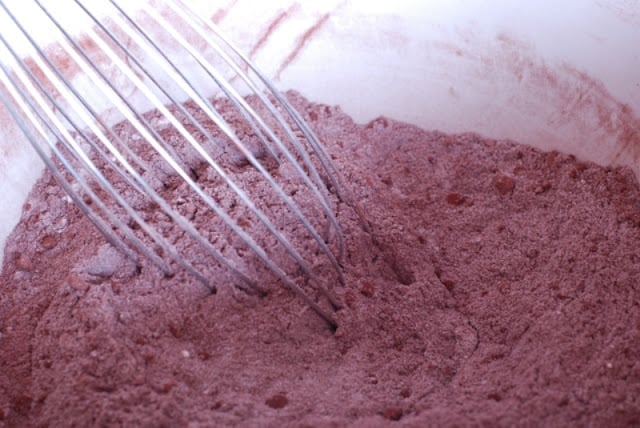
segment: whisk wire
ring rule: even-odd
[[[185,3],[171,0],[167,0],[167,4],[176,15],[180,16],[187,22],[194,22],[200,24],[192,28],[224,59],[260,99],[270,112],[280,123],[287,124],[282,116],[265,97],[246,73],[242,72],[240,67],[230,58],[210,36],[207,31],[216,35],[220,41],[235,55],[240,59],[240,63],[249,68],[259,79],[292,119],[309,144],[324,170],[332,187],[341,201],[347,200],[342,187],[339,182],[336,168],[331,159],[317,137],[293,106],[284,98],[263,73],[222,34],[211,24],[203,20]],[[318,198],[324,202],[323,206],[330,222],[336,233],[338,241],[338,260],[343,260],[345,252],[344,239],[341,229],[334,214],[328,206],[327,190],[309,156],[293,133],[290,127],[286,126],[285,131],[289,139],[309,170],[317,186],[313,186],[313,190]],[[298,163],[292,160],[290,152],[285,148],[285,155],[295,166],[299,174],[308,180],[308,176],[299,167]],[[339,280],[344,283],[342,275]]]
[[[305,122],[297,111],[280,93],[269,79],[212,24],[204,20],[185,2],[178,0],[166,0],[166,3],[176,15],[181,16],[184,21],[198,24],[192,28],[228,62],[245,82],[270,110],[271,114],[284,122],[282,117],[264,97],[246,73],[241,72],[238,66],[207,33],[214,33],[221,43],[240,59],[240,63],[244,65],[253,72],[278,102],[293,119],[296,125],[301,131],[311,146],[314,153],[318,158],[333,188],[341,199],[342,188],[339,181],[336,167],[317,137]],[[288,136],[309,167],[322,193],[326,195],[326,189],[317,173],[305,150],[299,145],[298,139],[289,131]],[[341,252],[344,250],[342,232],[337,222],[335,226],[341,243]]]
[[[97,180],[100,184],[141,228],[176,261],[197,278],[211,290],[215,292],[215,287],[192,265],[178,254],[177,250],[141,218],[137,212],[124,200],[80,147],[52,111],[47,107],[39,94],[33,91],[32,82],[40,89],[40,93],[48,98],[55,108],[84,139],[94,147],[98,147],[92,142],[69,116],[63,106],[51,96],[44,86],[24,64],[20,62],[15,52],[3,37],[3,42],[20,65],[15,70],[22,70],[19,75],[31,98],[38,101],[39,108],[36,108],[22,90],[21,95],[27,102],[32,110],[36,111],[39,117],[63,145]],[[38,54],[32,58],[36,64],[67,102],[71,104],[75,112],[83,118],[85,123],[94,134],[145,189],[166,212],[174,212],[165,201],[156,194],[114,147],[95,122],[101,123],[98,115],[88,116],[78,103],[78,99],[90,111],[89,106],[57,68],[25,32],[25,36],[29,39]],[[72,164],[64,157],[54,144],[49,144],[56,156],[82,187],[92,201],[97,202],[112,223],[117,225],[130,241],[168,275],[173,273],[161,259],[147,248],[106,206],[94,192]],[[254,281],[247,277],[220,254],[218,259],[248,285],[257,289]],[[175,219],[186,229],[191,228],[192,233],[198,234],[185,220]],[[92,211],[80,197],[83,211]],[[210,247],[209,250],[216,251],[202,236],[201,241]],[[44,140],[51,142],[44,131],[40,131]],[[120,170],[116,169],[126,179],[131,183],[131,179]],[[15,80],[6,86],[10,88],[17,86]],[[30,115],[29,108],[24,108],[24,104],[20,103],[24,111]],[[110,242],[114,241],[113,232],[109,232]],[[52,73],[51,69],[63,83],[61,83]],[[30,76],[30,82],[26,78],[24,72]],[[67,92],[72,92],[77,98],[70,96]],[[47,119],[43,119],[42,112],[47,115]],[[22,28],[19,22],[15,21],[17,26]],[[37,146],[39,155],[43,153]],[[98,228],[104,233],[106,228]],[[46,157],[47,165],[51,165]],[[71,195],[75,196],[71,187]],[[121,242],[117,247],[122,248]],[[33,144],[33,135],[30,139]],[[124,253],[131,255],[130,251]],[[6,12],[13,17],[12,13]]]
[[[86,61],[81,60],[67,44],[63,42],[63,47],[82,69],[86,74],[91,76],[94,83],[99,86],[105,95],[127,116],[127,120],[132,123],[149,144],[153,146],[167,162],[171,164],[184,180],[191,180],[190,176],[178,165],[174,157],[170,156],[160,142],[161,138],[157,133],[133,108],[109,82],[106,77],[87,55],[84,51],[63,28],[59,26],[60,30]],[[86,117],[85,122],[118,161],[135,179],[142,188],[145,194],[149,195],[152,199],[182,227],[186,230],[221,263],[231,270],[252,288],[257,289],[257,285],[237,269],[229,260],[225,258],[205,239],[199,234],[194,226],[187,220],[170,207],[140,175],[94,124],[96,117]],[[139,217],[126,201],[122,200],[118,194],[117,198],[128,213],[133,212],[133,217],[154,239],[160,245],[176,260],[181,263],[185,263],[183,258],[179,256],[177,251]],[[72,97],[65,97],[66,101],[74,103],[76,113],[83,113]],[[58,27],[59,23],[45,8],[44,11]],[[68,87],[57,87],[58,90],[66,91],[71,86],[67,81]],[[193,266],[189,266],[188,271],[198,272]],[[73,148],[75,152],[83,152],[77,146]],[[218,213],[222,215],[227,214],[218,207]],[[93,70],[87,68],[87,64],[91,66]],[[141,125],[140,121],[145,122],[145,126]],[[211,284],[206,279],[204,283]],[[123,176],[127,176],[117,169]],[[201,188],[199,193],[204,194]],[[210,288],[215,289],[210,284]],[[106,47],[102,46],[107,51]]]
[[[121,196],[79,146],[73,137],[48,106],[40,94],[44,94],[76,131],[80,131],[78,125],[66,114],[65,110],[48,92],[28,68],[22,64],[14,69],[30,96],[26,96],[25,90],[19,89],[20,97],[12,90],[12,94],[32,122],[36,125],[43,122],[73,157],[83,165],[120,206],[124,208],[129,216],[182,266],[214,292],[215,287],[194,267],[186,260],[180,257],[176,249],[150,226],[140,216]],[[162,269],[165,274],[172,275],[173,271],[153,252],[116,216],[107,207],[91,188],[86,180],[51,141],[44,130],[38,125],[39,132],[43,139],[50,142],[49,146],[65,168],[76,180],[92,202],[95,202],[108,218],[110,222],[116,226],[135,247]],[[91,211],[91,218],[95,220],[96,214],[76,193],[71,185],[64,178],[65,187],[84,212]],[[68,87],[62,86],[39,58],[35,56],[34,60],[57,90],[66,91]],[[102,224],[99,228],[109,239],[112,243],[117,240],[116,235]],[[89,121],[89,126],[98,138],[108,143],[104,134]],[[26,134],[40,155],[44,153],[34,141],[33,134]],[[8,88],[19,88],[15,80],[9,79]],[[67,96],[66,100],[77,106],[73,98]],[[51,167],[51,160],[45,156],[45,162]],[[60,72],[44,57],[58,74]],[[37,115],[39,121],[35,120],[32,111]],[[53,164],[54,168],[57,172],[60,177],[59,169]],[[124,251],[128,256],[132,256],[131,251]],[[122,249],[123,243],[119,242],[117,247]],[[36,92],[32,82],[41,92]],[[239,277],[246,277],[239,270]],[[248,284],[253,283],[247,276]],[[14,56],[14,51],[7,46]],[[29,107],[25,109],[25,102]]]
[[[26,64],[0,31],[0,40],[15,63],[12,68],[0,62],[0,81],[7,87],[12,100],[3,94],[1,99],[31,144],[73,200],[112,244],[135,261],[138,257],[127,245],[132,246],[170,276],[173,271],[159,253],[151,250],[131,228],[134,223],[172,259],[214,292],[216,286],[188,260],[123,197],[79,143],[83,141],[131,188],[157,205],[159,209],[219,263],[254,291],[263,292],[262,288],[202,235],[196,226],[168,203],[141,174],[137,167],[147,171],[154,167],[138,155],[118,133],[108,126],[82,93],[47,55],[2,0],[1,7],[35,51],[32,60],[36,71]],[[333,229],[338,242],[338,258],[328,246],[329,236],[323,238],[297,204],[238,136],[229,123],[143,28],[114,0],[108,0],[117,12],[110,21],[143,51],[198,107],[255,169],[300,223],[333,267],[340,282],[344,283],[341,265],[344,249],[343,236],[328,198],[327,189],[307,151],[280,112],[280,107],[302,133],[336,193],[340,189],[331,160],[301,117],[263,75],[224,38],[223,43],[241,62],[232,59],[207,32],[220,36],[209,24],[194,21],[195,13],[172,2],[165,3],[215,51],[264,106],[295,151],[295,156],[280,137],[217,69],[153,8],[143,7],[144,12],[190,56],[231,103],[256,135],[270,157],[280,164],[280,155],[291,165],[314,197],[327,223],[328,230]],[[201,122],[178,101],[131,51],[129,47],[79,0],[73,0],[94,24],[85,31],[92,43],[138,93],[144,97],[180,136],[234,193],[242,203],[263,225],[334,308],[339,308],[340,304],[297,249],[247,193],[224,169],[186,127],[186,123],[193,125],[212,147],[219,143]],[[267,252],[183,167],[181,157],[176,150],[131,103],[89,54],[40,0],[33,0],[62,36],[57,43],[104,99],[130,124],[137,134],[213,213],[288,287],[297,294],[331,326],[336,327],[336,320],[304,291],[272,258]],[[123,210],[129,220],[124,221],[92,186],[97,186]],[[279,106],[274,105],[244,70],[252,70]],[[183,119],[179,119],[164,103],[161,97],[171,103]],[[60,166],[47,156],[42,141],[54,155]],[[63,173],[68,173],[78,188]]]
[[[324,213],[334,227],[339,229],[336,219],[324,194],[318,191],[318,187],[312,183],[290,151],[240,95],[229,85],[211,63],[207,60],[163,19],[158,12],[149,8],[148,13],[188,51],[204,69],[242,113],[254,130],[258,130],[257,124],[268,133],[270,139],[275,142],[278,148],[294,167],[309,188],[315,192],[322,206]],[[263,176],[296,215],[308,231],[313,237],[334,266],[337,271],[342,272],[339,263],[317,232],[311,225],[295,203],[273,179],[251,152],[240,142],[236,135],[231,134],[232,140],[248,160]],[[290,129],[286,123],[260,91],[253,85],[229,57],[214,45],[215,49],[225,60],[250,86],[254,92],[278,119],[279,123],[290,133]],[[198,104],[204,112],[208,114],[215,113],[215,108],[199,94],[192,98],[205,104]],[[299,148],[299,152],[304,154],[305,163],[311,171],[317,171],[305,151]],[[298,146],[300,145],[291,133],[289,138]],[[179,71],[175,78],[185,79]],[[165,57],[172,69],[178,69]],[[225,123],[224,125],[217,123],[220,128],[229,126]],[[157,45],[153,44],[158,53]],[[267,147],[266,140],[262,143]]]
[[[136,75],[95,35],[94,41],[110,59],[121,67],[123,72],[135,83],[137,88],[144,92],[154,105],[198,152],[216,172],[221,176],[240,198],[263,223],[300,265],[303,270],[317,285],[322,292],[329,297],[334,305],[338,305],[337,301],[326,291],[319,280],[299,254],[283,235],[277,232],[275,227],[262,211],[258,209],[248,196],[209,155],[203,148],[174,116]],[[152,139],[142,128],[138,128],[138,122],[130,121],[153,147],[206,203],[270,268],[286,283],[292,288],[302,294],[305,294],[295,283],[288,279],[287,275],[277,266],[257,243],[191,178],[164,149],[157,139]]]
[[[23,86],[18,85],[15,79],[11,77],[11,73],[4,64],[0,63],[1,70],[0,79],[32,125],[45,141],[50,141],[49,136],[39,123],[44,123],[51,133],[68,148],[69,142],[74,140],[59,122],[57,118],[49,116],[47,121],[43,116],[43,112],[49,112],[48,108],[42,108],[44,101],[40,96],[33,92],[33,88],[25,75],[24,71],[14,67],[13,72],[17,74]],[[133,260],[137,260],[135,254],[130,251],[111,229],[77,193],[69,182],[65,179],[60,170],[46,154],[37,142],[33,134],[7,98],[3,95],[3,100],[9,111],[38,154],[40,155],[73,200],[107,238],[114,245]],[[55,144],[48,144],[53,152],[68,172],[72,175],[93,201],[97,203],[105,212],[111,223],[120,227],[135,246],[165,272],[171,272],[167,265],[156,255],[149,251],[147,247],[136,237],[125,228],[119,218],[109,211],[101,199],[97,197],[85,180],[64,156]],[[0,33],[0,39],[7,48],[6,40]],[[27,97],[24,87],[31,88]],[[35,108],[34,99],[41,108]],[[33,78],[31,71],[27,70],[28,74]],[[75,158],[82,161],[81,156]],[[36,79],[36,84],[42,88]],[[50,123],[54,122],[55,127]],[[10,52],[15,53],[9,48]]]
[[[189,91],[189,95],[196,101],[204,112],[222,129],[227,129],[227,134],[250,163],[256,168],[296,215],[303,225],[316,241],[335,268],[341,273],[339,263],[329,249],[324,241],[295,203],[275,181],[263,166],[238,138],[228,125],[205,98],[193,91]],[[275,227],[264,214],[253,203],[243,190],[230,180],[228,176],[200,145],[193,140],[188,132],[180,125],[175,125],[201,155],[229,184],[251,210],[265,225],[309,276],[318,284],[317,279],[300,255],[282,234],[277,233]],[[210,64],[199,54],[175,31],[171,31],[172,35],[177,38],[180,44],[197,58],[199,63],[205,65],[213,80],[224,88],[226,95],[238,105],[242,105],[248,110],[251,117],[259,117],[233,89],[228,87],[228,85]],[[165,68],[174,77],[174,81],[183,82],[186,77],[177,71],[177,67],[163,54],[165,61],[160,61],[159,65]],[[188,116],[210,141],[215,144],[213,138],[189,113]],[[124,49],[123,44],[107,29],[97,21],[95,22],[112,38],[117,45]],[[285,147],[271,131],[274,139],[278,140],[278,145],[290,155]],[[140,67],[143,73],[153,82],[153,78],[144,68]],[[333,215],[329,208],[323,204],[325,214]],[[128,36],[134,37],[141,46],[141,40],[129,31]],[[133,22],[131,23],[149,40],[148,36]],[[162,27],[168,27],[168,23],[161,21]],[[164,93],[173,101],[172,97],[165,91],[159,88]],[[154,43],[155,52],[161,53]],[[177,120],[168,119],[175,124]],[[263,122],[262,127],[269,129]],[[135,85],[142,84],[139,80]],[[136,58],[131,59],[137,63]],[[181,111],[186,110],[180,106]],[[117,61],[116,57],[111,60]],[[301,176],[308,179],[306,175]],[[161,20],[160,16],[155,17]],[[291,161],[295,162],[292,156]]]

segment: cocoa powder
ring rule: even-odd
[[[640,277],[640,191],[634,175],[626,168],[603,168],[560,153],[547,153],[507,141],[486,140],[474,134],[448,135],[381,118],[364,125],[356,124],[338,108],[310,103],[294,92],[287,94],[324,143],[359,208],[334,200],[334,207],[346,236],[345,286],[331,287],[345,304],[336,314],[339,326],[335,333],[296,297],[240,249],[231,233],[226,255],[244,264],[268,292],[264,297],[244,293],[222,269],[210,270],[219,292],[211,295],[198,281],[180,270],[168,277],[146,259],[135,263],[110,246],[46,172],[34,189],[8,245],[0,283],[0,426],[190,425],[333,426],[480,426],[635,426],[640,424],[640,288],[636,279]],[[172,203],[180,196],[182,182],[158,171],[148,177]],[[186,200],[179,208],[214,231],[221,227],[214,218]],[[252,173],[242,157],[230,150],[218,155],[249,180]],[[153,224],[162,226],[166,219],[142,199],[138,208]],[[204,168],[194,172],[209,186],[217,183]],[[271,196],[263,189],[253,197],[263,205]],[[282,259],[287,272],[295,271],[295,263]]]

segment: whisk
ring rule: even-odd
[[[139,264],[139,255],[145,256],[169,276],[182,267],[215,293],[220,275],[212,265],[232,274],[237,286],[252,294],[266,292],[254,275],[263,275],[251,263],[258,263],[297,294],[333,328],[337,326],[333,311],[341,307],[333,292],[334,283],[344,283],[341,263],[344,253],[343,236],[334,211],[342,189],[333,162],[302,117],[264,75],[210,23],[181,1],[126,2],[117,0],[91,1],[72,0],[51,2],[27,2],[0,2],[4,22],[1,32],[0,99],[61,186],[110,243]],[[188,239],[195,251],[179,251],[175,242]],[[227,246],[247,248],[253,257],[240,257]],[[141,206],[160,212],[164,222],[152,224],[153,215]],[[271,202],[260,201],[253,190],[268,191]],[[178,178],[171,186],[156,182],[158,176]],[[47,40],[36,39],[32,25],[39,25]],[[252,181],[240,181],[242,168],[251,170]],[[167,197],[171,188],[182,193],[178,202]],[[202,175],[212,176],[212,186],[202,185]],[[222,239],[221,227],[231,232],[232,239]],[[284,207],[287,220],[271,208]],[[292,179],[304,190],[290,188]],[[262,230],[267,238],[255,235]]]

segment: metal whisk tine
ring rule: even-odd
[[[110,223],[115,224],[129,242],[150,259],[166,274],[170,275],[174,273],[162,259],[152,252],[107,206],[95,192],[80,172],[55,144],[56,141],[60,142],[67,152],[88,171],[91,175],[141,227],[148,235],[180,264],[210,289],[215,290],[210,281],[205,278],[188,262],[179,256],[177,250],[140,217],[138,213],[126,202],[81,148],[65,126],[52,110],[46,107],[47,99],[84,140],[95,146],[76,122],[66,112],[66,108],[50,95],[44,85],[20,60],[5,38],[0,35],[3,43],[19,64],[10,71],[3,65],[3,82],[19,106],[62,165],[73,177],[92,203],[96,203],[107,219],[106,223],[95,210],[90,207],[62,175],[59,168],[44,153],[36,136],[28,129],[11,104],[6,104],[34,147],[54,173],[73,199],[115,246],[127,250],[123,252],[135,260],[135,256],[106,224]],[[67,92],[77,93],[58,69],[46,56],[35,42],[33,45],[38,55],[33,58],[35,63],[53,85],[76,109],[83,117],[78,101]],[[105,134],[95,124],[101,122],[98,116],[94,115],[84,121],[104,145],[112,146]],[[54,140],[50,139],[42,125],[55,136]],[[123,158],[115,149],[111,148],[111,152],[118,157]],[[11,76],[11,72],[15,73],[22,85],[18,85],[18,81]],[[23,28],[18,21],[14,21],[18,27]],[[7,13],[14,16],[0,3]],[[29,35],[25,32],[26,37],[33,43]],[[243,276],[238,270],[237,275]],[[250,278],[245,279],[251,284]]]
[[[37,107],[32,100],[36,99],[42,107],[42,98],[36,95],[31,91],[27,92],[18,84],[4,64],[0,63],[1,70],[0,79],[10,93],[15,103],[20,107],[35,130],[43,138],[49,141],[49,135],[42,125],[46,127],[77,160],[86,162],[86,166],[90,168],[94,167],[92,163],[81,157],[71,146],[74,142],[73,138],[60,123],[56,118],[44,117],[43,109]],[[2,95],[3,101],[22,130],[29,139],[35,149],[73,199],[108,239],[113,244],[134,260],[138,259],[111,230],[102,219],[77,193],[69,181],[65,178],[60,169],[46,154],[40,146],[35,135],[6,97]],[[119,227],[123,226],[122,222],[109,211],[101,199],[97,197],[86,181],[55,144],[50,144],[50,148],[65,170],[70,173],[89,196],[106,213],[108,220]],[[126,234],[129,239],[146,255],[166,272],[171,272],[162,260],[151,252],[134,235]],[[28,88],[30,87],[25,74],[25,69],[14,67],[12,71],[19,76],[20,81]],[[27,70],[32,80],[42,92],[43,88],[40,83],[33,79],[32,73]],[[0,35],[1,41],[6,45],[5,39]],[[58,103],[53,101],[54,106],[59,107]]]
[[[30,69],[0,31],[0,40],[14,59],[10,65],[1,64],[0,80],[8,89],[10,97],[2,95],[2,99],[33,146],[72,198],[111,242],[132,258],[137,259],[130,246],[148,257],[167,274],[174,273],[161,254],[153,251],[135,229],[139,229],[161,248],[165,254],[214,291],[216,287],[210,277],[176,249],[164,234],[148,223],[107,177],[102,165],[115,173],[122,186],[154,204],[210,257],[243,282],[248,289],[263,292],[262,288],[206,237],[199,228],[176,209],[142,176],[155,167],[102,119],[104,102],[126,120],[135,134],[187,187],[191,193],[245,244],[271,272],[299,296],[332,326],[337,326],[333,316],[310,297],[273,258],[271,254],[222,207],[192,175],[181,147],[163,139],[162,135],[122,92],[123,85],[113,81],[103,68],[105,59],[124,78],[125,86],[135,90],[177,134],[182,142],[205,163],[270,234],[318,290],[336,309],[340,305],[304,256],[274,223],[270,216],[223,166],[214,154],[221,143],[180,101],[186,98],[191,99],[205,119],[216,127],[257,172],[297,220],[335,271],[339,281],[343,282],[340,262],[344,249],[342,233],[330,203],[329,194],[316,166],[320,166],[336,193],[340,191],[330,160],[313,134],[292,107],[255,68],[225,40],[213,40],[222,37],[206,23],[198,22],[192,12],[172,1],[162,3],[191,31],[207,43],[224,66],[233,73],[231,79],[225,76],[155,9],[146,6],[141,8],[147,18],[152,18],[154,32],[160,30],[180,47],[195,69],[218,87],[224,100],[235,108],[278,168],[283,162],[289,163],[313,197],[314,209],[323,216],[312,222],[259,157],[248,147],[221,113],[144,28],[115,0],[107,0],[113,12],[107,21],[97,17],[90,6],[80,0],[72,1],[93,25],[84,31],[99,56],[87,50],[40,0],[33,1],[59,32],[58,44],[64,53],[88,80],[89,88],[80,88],[47,56],[47,52],[29,35],[29,31],[1,0],[0,5],[36,53],[32,59],[38,73]],[[237,78],[269,116],[267,120],[241,95],[232,82]],[[313,222],[324,221],[337,240],[338,256],[329,248],[329,235],[322,237]],[[102,110],[89,100],[87,90],[103,103]],[[96,163],[78,141],[87,145],[101,162]],[[292,125],[300,131],[307,147],[298,140]],[[198,139],[186,126],[193,127],[199,134]],[[46,156],[50,149],[57,163]],[[256,82],[245,70],[253,72],[257,77]]]
[[[212,46],[231,64],[235,63],[210,36],[209,32],[215,34],[221,43],[232,53],[239,58],[239,63],[248,68],[267,89],[290,116],[303,134],[306,140],[310,145],[314,153],[318,158],[328,179],[340,198],[341,186],[338,179],[335,166],[316,136],[299,114],[279,92],[262,72],[219,31],[210,23],[204,20],[185,3],[177,0],[166,0],[167,4],[175,14],[180,16],[187,22],[194,23],[193,28]],[[306,153],[299,144],[297,138],[293,135],[290,127],[286,127],[288,138],[293,142],[294,146],[304,160],[305,164],[311,169],[311,173],[320,191],[326,195],[326,189],[317,173],[316,169]],[[242,72],[240,67],[234,69],[238,74],[253,90],[267,107],[270,113],[280,121],[285,122],[281,115],[256,87],[255,83],[247,74]],[[341,240],[342,238],[340,228],[336,225]]]
[[[309,178],[302,170],[288,149],[279,138],[271,133],[269,128],[252,109],[248,107],[252,117],[267,131],[287,157],[298,169],[299,174],[305,178],[308,186],[313,188],[319,198],[324,201],[325,213],[338,234],[341,255],[344,249],[342,233],[335,217],[329,206],[326,187],[322,181],[315,166],[282,115],[259,89],[256,83],[247,73],[242,70],[243,66],[250,70],[272,95],[275,99],[290,116],[304,135],[321,164],[334,188],[337,192],[341,186],[337,185],[337,180],[331,160],[308,127],[289,103],[273,86],[269,80],[211,24],[203,20],[184,3],[168,0],[167,4],[175,14],[179,16],[186,22],[228,63],[268,110],[271,115],[280,123],[287,137],[309,171],[313,179],[314,185],[310,183]],[[225,51],[222,46],[226,47],[239,61],[235,61]],[[221,43],[216,43],[209,33],[215,34]],[[237,97],[239,102],[243,102],[241,98]],[[244,102],[242,108],[246,108]]]
[[[176,171],[195,188],[196,192],[205,197],[217,214],[232,222],[223,210],[205,194],[203,190],[196,185],[186,171],[177,164],[174,150],[169,146],[162,144],[162,139],[155,129],[140,115],[133,108],[111,84],[103,73],[91,60],[86,53],[58,23],[55,18],[43,6],[43,11],[47,14],[65,36],[68,42],[80,53],[84,60],[80,59],[72,49],[66,49],[86,73],[94,78],[94,82],[99,84],[104,95],[109,97],[117,104],[128,119],[167,162],[171,163]],[[102,143],[107,146],[111,154],[116,157],[127,173],[131,174],[143,190],[145,194],[149,196],[202,246],[206,249],[221,263],[231,270],[249,286],[260,291],[254,281],[245,276],[227,259],[206,240],[187,219],[177,213],[167,203],[141,176],[126,158],[109,141],[102,131],[94,127],[92,121],[98,122],[99,118],[95,116],[84,121],[99,138]],[[149,226],[136,215],[135,220],[153,237],[155,241],[177,261],[182,264],[204,282],[210,289],[215,290],[210,281],[203,278],[201,274],[191,265],[178,255],[177,251],[162,238]],[[123,200],[120,204],[128,212],[135,211]],[[128,177],[119,167],[116,171],[123,177]],[[65,100],[73,102],[77,106],[76,100],[68,96]],[[82,151],[78,147],[74,147],[76,154]],[[104,46],[103,52],[108,51],[108,47]],[[111,194],[115,193],[109,184]],[[68,88],[72,86],[65,81]],[[82,111],[76,107],[75,112]],[[81,96],[74,92],[81,100]],[[163,105],[159,108],[167,109]],[[239,230],[235,233],[244,233]]]
[[[319,191],[317,183],[313,184],[300,165],[277,135],[270,129],[260,117],[203,56],[194,49],[182,36],[172,29],[168,22],[152,9],[145,10],[163,27],[167,29],[176,40],[191,54],[223,91],[227,97],[231,100],[261,139],[265,147],[275,156],[260,130],[264,130],[277,147],[294,166],[309,188],[315,192],[322,204],[323,211],[334,228],[338,230],[340,253],[343,253],[343,242],[337,221],[330,207],[325,194]],[[261,163],[242,143],[217,112],[210,102],[193,88],[178,69],[162,52],[158,47],[131,18],[125,15],[129,22],[142,34],[155,54],[165,59],[158,64],[173,75],[178,82],[184,83],[189,94],[202,110],[223,129],[232,140],[241,150],[250,163],[256,167],[274,189],[294,212],[338,270],[340,269],[338,260],[335,258],[322,239],[302,213],[295,203],[273,179]],[[208,40],[210,46],[214,48],[243,80],[250,85],[252,90],[277,119],[281,127],[287,131],[297,150],[303,157],[305,164],[314,175],[320,180],[314,165],[292,134],[289,126],[266,98],[255,86],[231,58],[212,41]],[[127,31],[128,35],[134,39],[138,39],[135,33]],[[124,13],[114,0],[109,0],[116,6],[120,12]],[[212,140],[211,136],[205,131],[204,133]],[[189,22],[195,29],[195,23]],[[287,248],[291,245],[283,243]],[[179,14],[179,9],[174,10]],[[290,252],[296,251],[291,248]]]
[[[193,137],[159,100],[155,99],[154,104],[190,144],[227,183],[239,197],[242,202],[261,220],[291,256],[295,259],[306,274],[319,286],[321,291],[326,291],[322,286],[320,281],[286,237],[279,233],[268,217],[258,208],[241,187],[236,184],[223,169]],[[285,273],[275,264],[258,244],[208,195],[187,174],[184,170],[179,168],[174,158],[164,152],[158,142],[162,140],[156,136],[156,140],[151,143],[182,177],[190,186],[219,217],[258,254],[283,281],[288,281]],[[338,268],[337,262],[322,239],[305,218],[297,207],[261,164],[241,142],[226,122],[215,122],[220,128],[228,130],[228,134],[243,154],[261,173],[264,177],[296,213],[301,221],[318,242],[334,264]],[[127,68],[126,64],[121,62],[120,66],[126,74],[130,76],[131,80],[136,81],[136,86],[147,94],[150,99],[155,98],[148,88]],[[95,34],[95,42],[99,44],[104,52],[116,63],[122,61],[101,42]],[[338,304],[336,300],[327,293],[334,306]],[[211,115],[219,120],[223,120],[220,115]],[[292,281],[291,288],[298,288]],[[143,129],[139,129],[140,133],[144,133]],[[114,37],[110,31],[109,36]],[[229,96],[237,96],[235,93]]]

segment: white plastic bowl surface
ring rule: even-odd
[[[340,106],[361,123],[382,115],[447,132],[475,131],[487,137],[508,138],[545,149],[555,149],[603,164],[629,164],[638,176],[640,148],[640,0],[466,0],[396,1],[342,0],[316,1],[192,0],[193,7],[217,24],[282,90],[294,88],[312,100]],[[4,109],[0,106],[0,250],[18,220],[24,200],[44,167]],[[82,21],[70,19],[70,26],[83,26]],[[32,2],[21,1],[26,12]],[[34,35],[46,41],[47,33]]]

